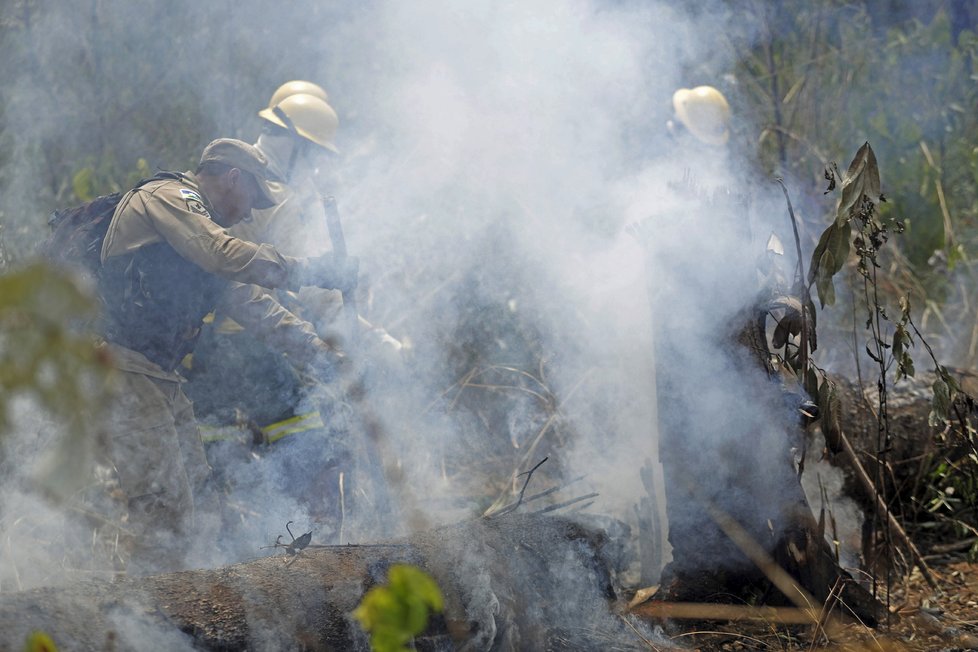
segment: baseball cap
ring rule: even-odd
[[[200,163],[211,162],[218,162],[247,172],[253,176],[259,189],[260,196],[256,198],[253,208],[258,209],[267,209],[277,204],[267,184],[270,175],[267,167],[268,161],[264,154],[252,145],[238,139],[222,138],[213,141],[206,146],[201,156]]]

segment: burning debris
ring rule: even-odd
[[[974,216],[973,152],[950,141],[972,142],[974,93],[954,93],[931,113],[915,97],[904,123],[888,109],[848,117],[822,108],[877,100],[886,56],[920,63],[922,87],[972,88],[966,1],[936,3],[952,13],[884,45],[867,36],[884,23],[874,7],[822,5],[812,12],[782,3],[717,4],[716,11],[657,2],[476,2],[287,3],[273,12],[251,0],[230,15],[205,3],[175,4],[162,20],[136,21],[123,0],[92,4],[15,2],[0,26],[7,69],[0,133],[0,269],[26,259],[50,209],[82,204],[57,219],[49,258],[78,258],[99,299],[88,302],[82,283],[35,274],[4,276],[0,425],[13,424],[2,453],[0,636],[16,637],[29,625],[82,647],[363,648],[367,641],[349,617],[360,598],[400,561],[429,570],[447,594],[447,609],[416,644],[427,649],[614,649],[666,647],[644,623],[710,616],[702,603],[733,599],[776,606],[771,610],[718,608],[711,615],[798,625],[824,607],[813,628],[829,632],[846,617],[880,621],[879,606],[842,561],[830,507],[814,512],[800,482],[816,465],[807,436],[820,421],[829,451],[842,450],[882,531],[902,543],[920,572],[933,581],[922,556],[890,512],[889,492],[940,475],[937,494],[909,500],[943,532],[976,525],[953,472],[973,455],[972,412],[945,367],[935,362],[933,422],[959,417],[958,428],[934,435],[951,444],[945,469],[889,468],[894,456],[923,430],[884,440],[885,411],[856,433],[838,429],[862,388],[831,389],[816,363],[814,287],[823,303],[836,296],[832,276],[848,263],[868,282],[885,267],[875,252],[889,237],[874,152],[865,144],[846,173],[829,163],[824,179],[844,196],[822,240],[806,242],[822,187],[785,224],[778,187],[756,175],[757,162],[810,178],[812,163],[841,148],[825,134],[867,130],[886,133],[887,155],[927,171],[914,199],[936,193],[940,225],[916,233],[945,235],[933,262],[950,274],[971,243],[952,227]],[[922,341],[907,309],[894,321],[873,304],[870,360],[912,376],[909,348]],[[88,426],[101,397],[85,388],[119,386],[111,431]],[[66,448],[33,426],[46,410],[67,422]],[[42,448],[60,452],[41,490],[30,475]],[[656,584],[657,599],[625,610],[623,593]],[[116,581],[37,589],[101,571]],[[48,504],[46,496],[74,492],[91,466],[95,478],[68,502]],[[906,416],[892,388],[878,392],[894,418]],[[815,95],[844,77],[845,103]],[[105,346],[72,330],[82,313]],[[933,32],[957,49],[930,53]],[[325,85],[280,77],[303,70]],[[795,39],[797,23],[811,24],[810,38]],[[271,558],[247,563],[259,545]],[[856,38],[858,57],[840,47]],[[904,130],[915,142],[894,145]]]

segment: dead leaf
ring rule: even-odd
[[[659,586],[657,584],[652,586],[639,589],[631,600],[628,605],[628,609],[632,609],[637,606],[651,599],[658,590]]]

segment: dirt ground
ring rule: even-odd
[[[890,597],[890,609],[901,617],[899,621],[890,624],[890,635],[904,645],[895,649],[918,650],[937,650],[978,649],[978,564],[969,561],[963,555],[956,557],[945,557],[929,561],[938,586],[936,591],[926,582],[917,568],[907,577],[894,584]]]
[[[891,621],[871,630],[855,623],[844,624],[832,637],[812,626],[782,626],[766,622],[686,622],[673,621],[665,626],[667,637],[677,648],[664,647],[659,649],[694,649],[704,652],[758,650],[838,650],[900,652],[945,652],[978,649],[978,563],[968,562],[964,555],[948,556],[927,560],[939,590],[934,590],[916,568],[907,576],[895,578],[888,599]],[[887,596],[881,587],[879,595],[882,602],[887,604]]]

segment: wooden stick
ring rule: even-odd
[[[654,600],[639,604],[628,612],[642,618],[655,619],[715,620],[732,621],[757,621],[787,625],[813,625],[813,620],[811,610],[791,607],[778,607],[704,603],[682,603],[657,601]]]
[[[876,490],[871,479],[861,463],[848,438],[840,427],[837,434],[854,468],[857,476],[864,488],[875,501],[878,509],[887,515],[887,522],[890,529],[910,552],[915,564],[920,570],[922,575],[932,589],[939,591],[939,587],[933,575],[918,549],[908,536]]]

